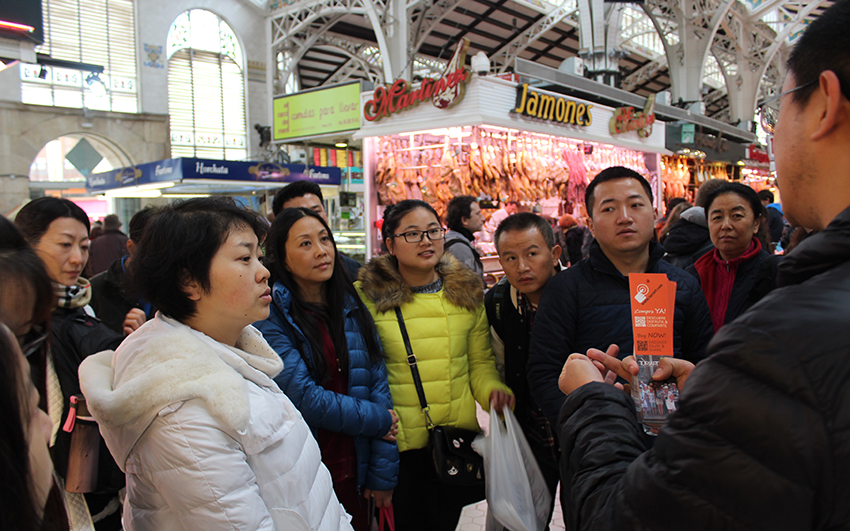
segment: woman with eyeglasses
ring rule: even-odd
[[[81,395],[77,371],[80,364],[86,357],[97,352],[116,348],[124,338],[110,329],[89,313],[88,304],[92,296],[89,281],[81,276],[88,257],[90,224],[86,213],[78,206],[67,199],[52,197],[43,197],[30,202],[20,210],[15,219],[16,225],[41,259],[52,283],[58,302],[51,315],[50,338],[56,377],[61,388],[63,404],[61,418],[63,422],[76,410],[71,401],[72,397]],[[85,493],[86,504],[98,531],[121,530],[121,517],[117,494],[124,486],[124,475],[111,458],[101,438],[99,442],[96,484]],[[71,445],[73,433],[59,428],[52,451],[53,462],[60,477],[64,480],[68,479]],[[144,320],[131,317],[127,323],[129,330],[137,328]]]
[[[283,371],[274,379],[300,411],[319,442],[323,461],[330,471],[338,498],[352,517],[352,527],[357,531],[369,531],[372,517],[367,510],[371,503],[362,498],[371,498],[376,507],[390,506],[398,471],[398,450],[395,440],[399,421],[393,410],[382,351],[371,316],[362,303],[345,271],[345,265],[339,258],[331,230],[320,216],[311,210],[299,208],[285,208],[276,216],[266,240],[267,264],[277,280],[273,286],[269,318],[254,324],[283,361]]]
[[[397,528],[406,530],[448,530],[456,527],[462,508],[483,498],[484,487],[454,487],[439,481],[428,451],[428,431],[411,372],[396,310],[400,310],[425,391],[431,421],[436,425],[478,430],[475,401],[488,411],[492,400],[499,412],[505,404],[513,405],[513,394],[500,380],[490,344],[489,326],[483,304],[483,290],[479,276],[443,250],[445,231],[436,212],[429,204],[419,200],[405,200],[385,209],[381,235],[390,254],[373,259],[361,269],[356,285],[364,302],[374,318],[385,354],[393,403],[400,420],[397,438],[400,454],[399,476],[393,499]]]

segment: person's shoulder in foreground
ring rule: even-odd
[[[560,416],[560,440],[564,454],[562,462],[562,506],[570,529],[743,529],[818,530],[850,528],[850,482],[844,473],[850,466],[850,332],[850,224],[850,90],[850,0],[840,0],[813,22],[794,47],[782,92],[763,107],[762,125],[774,134],[777,174],[785,211],[790,223],[822,231],[796,248],[779,265],[777,288],[734,322],[722,328],[709,346],[709,357],[691,372],[680,360],[668,361],[682,388],[679,406],[659,433],[653,448],[647,452],[631,397],[605,382],[599,368],[584,354],[571,354],[559,382],[567,397]],[[592,358],[620,371],[618,366],[601,352],[587,352]]]

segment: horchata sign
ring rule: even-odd
[[[398,79],[390,87],[380,86],[373,92],[373,98],[366,102],[363,109],[363,116],[368,121],[377,121],[384,117],[415,107],[421,102],[431,101],[434,106],[441,109],[447,109],[455,105],[463,98],[465,85],[471,78],[472,74],[465,66],[466,55],[470,40],[464,38],[459,43],[441,78],[425,78],[416,89],[410,90],[411,85],[405,79]]]

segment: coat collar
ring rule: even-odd
[[[595,239],[591,245],[589,255],[591,265],[596,269],[605,273],[614,275],[623,276],[603,251]],[[654,241],[649,241],[649,259],[647,265],[646,272],[650,272],[665,254],[665,250],[661,245]]]
[[[384,255],[373,259],[360,270],[359,279],[363,293],[374,303],[378,312],[383,313],[399,307],[414,300],[414,293],[398,272],[396,258],[390,255]],[[444,281],[443,292],[451,304],[470,310],[478,308],[483,302],[484,295],[480,277],[473,271],[461,263],[449,253],[444,253],[435,270]]]
[[[777,272],[776,281],[778,287],[803,283],[810,278],[833,268],[850,260],[850,206],[836,216],[823,231],[806,239],[779,263]]]

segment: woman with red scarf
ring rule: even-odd
[[[755,191],[746,185],[729,182],[718,187],[707,199],[706,214],[710,236],[715,248],[698,259],[688,270],[699,279],[709,307],[715,332],[725,324],[732,321],[773,289],[778,258],[767,251],[769,247],[760,236],[760,229],[764,228],[767,216]]]

